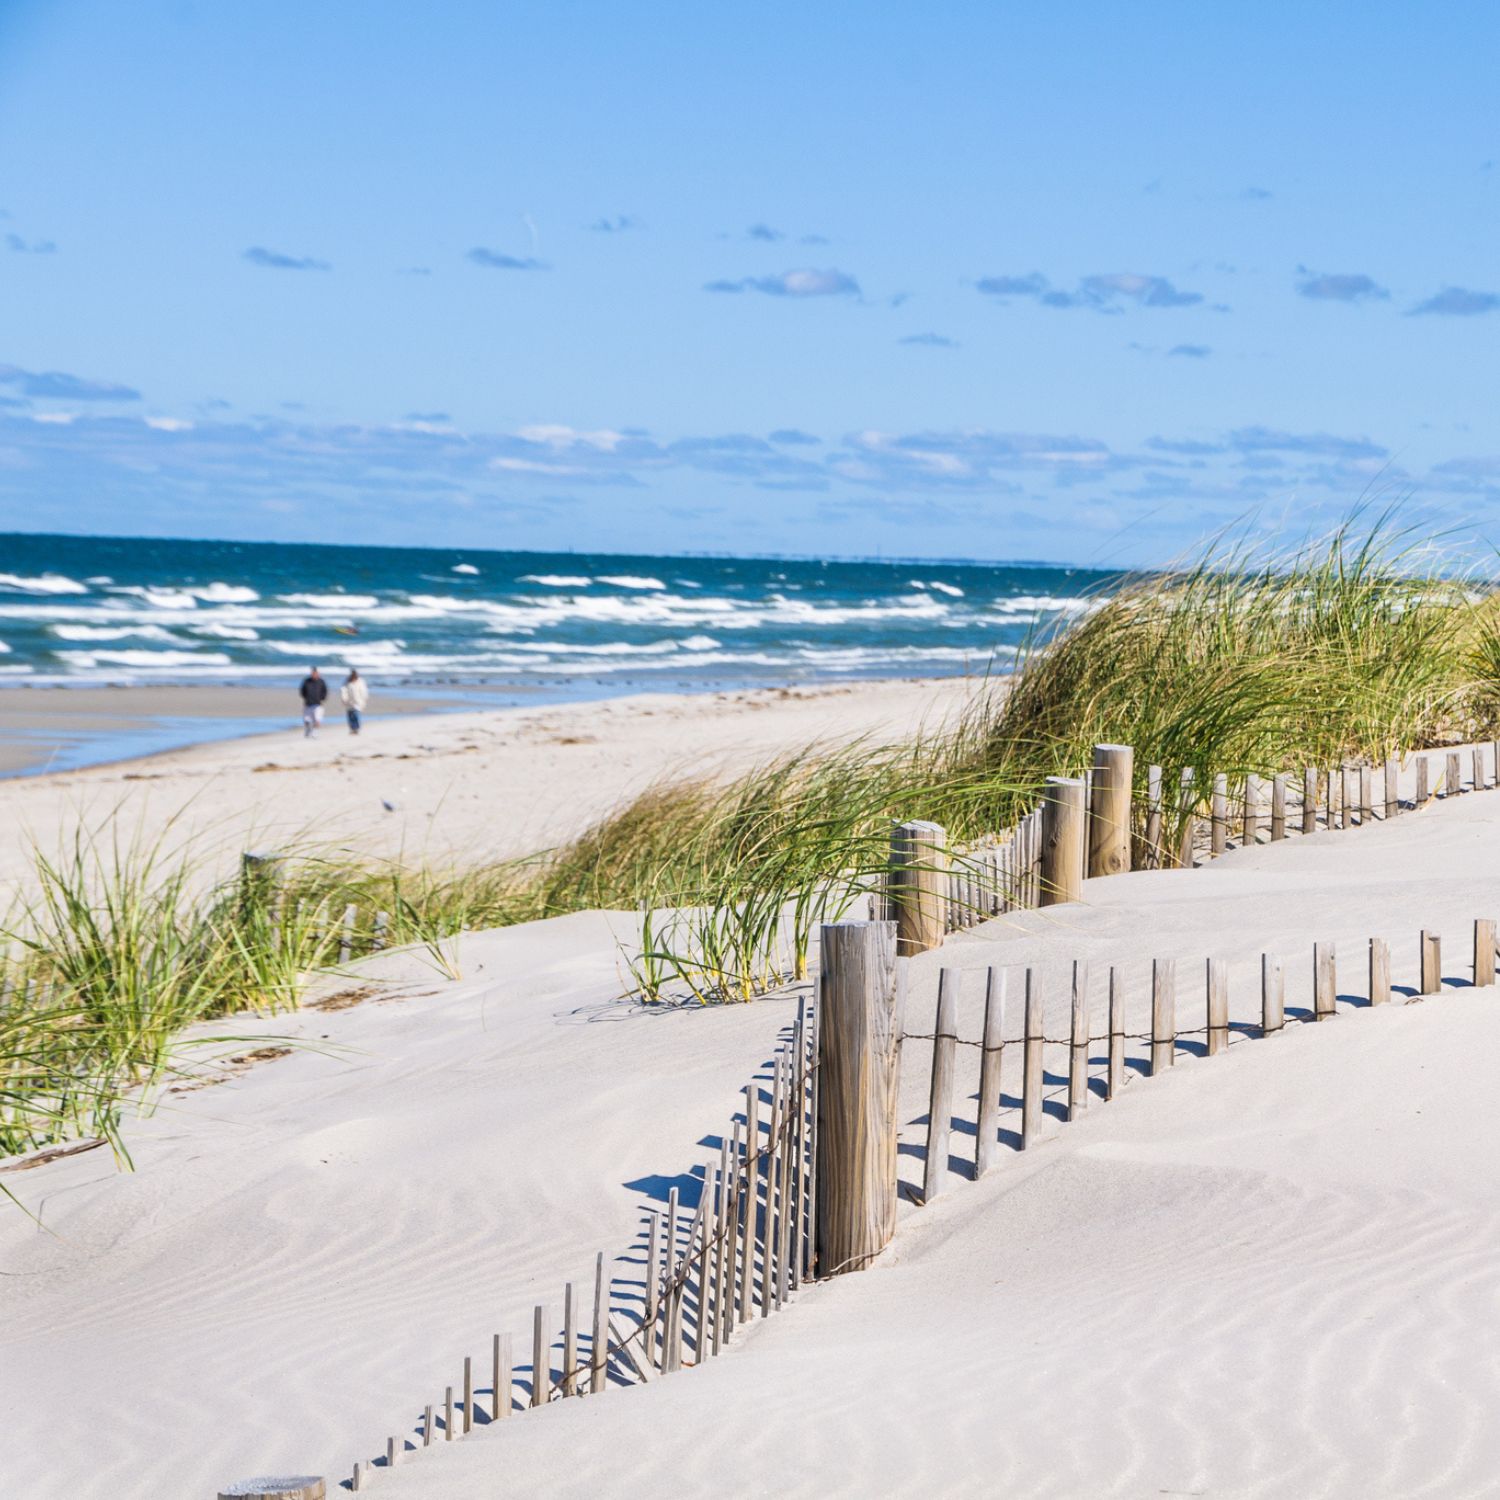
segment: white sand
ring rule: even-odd
[[[389,718],[373,712],[357,740],[333,719],[310,741],[292,723],[284,733],[217,742],[112,766],[0,781],[0,881],[24,875],[31,838],[52,849],[76,827],[93,830],[111,821],[151,845],[163,834],[233,858],[242,847],[313,843],[367,854],[444,860],[521,856],[564,839],[664,775],[713,774],[818,740],[899,739],[952,713],[977,686],[972,680],[896,681],[690,695],[657,694],[545,707]]]
[[[954,1130],[954,1169],[936,1205],[905,1208],[896,1246],[876,1269],[803,1291],[789,1311],[752,1331],[712,1368],[526,1415],[374,1477],[371,1492],[433,1500],[506,1494],[1478,1495],[1492,1493],[1500,1445],[1487,1411],[1500,1397],[1500,1271],[1492,1100],[1500,1083],[1500,995],[1463,990],[1305,1028],[1143,1081],[977,1184],[965,1180],[973,1136]],[[528,1329],[530,1305],[591,1274],[593,1251],[628,1248],[642,1207],[714,1153],[737,1096],[792,1014],[788,1002],[648,1016],[617,1006],[610,918],[589,914],[466,940],[458,984],[412,954],[374,960],[403,997],[236,1028],[243,1034],[295,1033],[349,1049],[262,1062],[128,1129],[138,1173],[120,1177],[100,1151],[1,1179],[42,1215],[48,1231],[0,1217],[0,1393],[13,1435],[0,1449],[0,1494],[99,1498],[212,1495],[215,1483],[285,1468],[343,1478],[458,1382],[465,1353],[486,1373],[490,1332]],[[1413,982],[1419,926],[1444,933],[1445,974],[1466,976],[1471,918],[1500,913],[1494,861],[1500,793],[1464,797],[1388,825],[1234,853],[1207,869],[1091,881],[1083,905],[991,923],[914,962],[908,1028],[928,1030],[939,965],[1042,965],[1057,1035],[1071,959],[1123,965],[1135,1031],[1146,1023],[1145,966],[1153,956],[1179,959],[1179,1025],[1202,1024],[1197,962],[1210,952],[1230,959],[1235,1018],[1257,1014],[1259,952],[1287,957],[1289,1007],[1307,1005],[1313,940],[1339,943],[1341,991],[1363,992],[1363,939],[1389,936],[1397,984]],[[914,1042],[904,1059],[902,1115],[911,1144],[922,1141],[928,1052]],[[961,1035],[978,1036],[972,975]],[[961,1050],[960,1094],[973,1089],[973,1053]]]

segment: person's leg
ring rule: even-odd
[[[314,731],[315,723],[312,705],[305,705],[303,715],[304,737],[311,737]]]
[[[351,734],[357,735],[360,731],[361,723],[359,710],[350,707],[347,711],[348,726]]]

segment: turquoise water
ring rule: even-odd
[[[1113,574],[1030,564],[909,563],[554,554],[0,535],[0,684],[295,681],[307,665],[356,666],[378,684],[487,684],[581,696],[627,690],[1006,671],[1029,630],[1081,611],[1085,596],[1109,585]]]

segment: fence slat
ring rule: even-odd
[[[1181,772],[1180,799],[1180,814],[1182,822],[1178,845],[1178,866],[1184,868],[1191,868],[1194,863],[1194,847],[1196,828],[1196,798],[1195,771],[1193,767],[1184,767]]]
[[[1317,824],[1317,777],[1315,768],[1305,767],[1303,776],[1302,833],[1307,834],[1315,833]]]
[[[887,890],[898,933],[898,952],[904,956],[923,952],[941,945],[951,904],[946,898],[949,887],[949,861],[946,830],[934,822],[918,820],[901,823],[893,829]]]
[[[472,1429],[473,1393],[473,1381],[472,1356],[466,1356],[464,1360],[463,1379],[463,1398],[462,1431],[467,1435]]]
[[[1369,944],[1369,998],[1372,1006],[1388,1003],[1391,996],[1391,983],[1389,945],[1384,939],[1372,937]]]
[[[357,906],[351,903],[346,906],[343,914],[339,955],[339,963],[342,967],[350,962],[353,951],[355,930],[357,923]]]
[[[1423,808],[1431,796],[1430,783],[1430,767],[1428,757],[1424,755],[1417,757],[1415,768],[1416,775],[1414,804],[1417,809]]]
[[[536,1407],[546,1403],[550,1396],[550,1361],[549,1352],[550,1340],[545,1332],[547,1317],[545,1305],[536,1305],[534,1309],[533,1333],[532,1386],[530,1405]]]
[[[1072,995],[1069,1058],[1069,1079],[1068,1118],[1070,1122],[1080,1119],[1087,1105],[1088,1083],[1088,1059],[1090,1039],[1090,1023],[1088,999],[1089,968],[1087,962],[1075,959],[1072,971]]]
[[[1262,1035],[1268,1035],[1283,1029],[1285,1023],[1284,1002],[1285,985],[1283,964],[1280,958],[1271,954],[1262,954]]]
[[[1287,798],[1287,779],[1284,773],[1276,773],[1272,779],[1272,794],[1270,836],[1271,841],[1284,841],[1286,834]]]
[[[1147,809],[1144,834],[1145,857],[1148,868],[1160,868],[1164,863],[1162,848],[1163,819],[1162,808],[1162,768],[1158,765],[1150,765],[1147,771]]]
[[[604,1253],[600,1251],[596,1256],[595,1286],[590,1353],[590,1394],[598,1394],[604,1391],[607,1381],[608,1341],[607,1324],[609,1296],[609,1285],[605,1273]]]
[[[940,1192],[948,1165],[955,1069],[957,1011],[962,971],[951,967],[940,970],[932,1059],[927,1145],[923,1182],[923,1202],[931,1202]]]
[[[1007,974],[1005,970],[992,966],[987,971],[985,1005],[976,1126],[975,1178],[984,1176],[994,1165],[998,1151],[998,1132]]]
[[[1254,774],[1248,774],[1245,783],[1243,825],[1243,843],[1247,846],[1253,846],[1258,843],[1260,820],[1261,782],[1260,777]]]
[[[510,1334],[497,1334],[493,1336],[492,1359],[492,1378],[491,1419],[498,1422],[511,1414],[513,1377],[512,1364],[512,1343]]]
[[[1211,826],[1210,851],[1213,858],[1224,854],[1227,845],[1228,817],[1227,775],[1218,773],[1213,776],[1211,799]]]
[[[1444,797],[1457,796],[1462,790],[1462,778],[1461,757],[1458,751],[1448,751],[1446,757],[1446,766],[1444,780]]]
[[[1358,769],[1360,823],[1362,827],[1367,826],[1373,819],[1372,771],[1371,765],[1362,763]]]
[[[781,1054],[778,1050],[773,1063],[772,1099],[767,1138],[764,1182],[765,1206],[762,1280],[761,1285],[761,1314],[766,1317],[779,1306],[779,1264],[776,1253],[778,1237],[778,1216],[782,1208],[776,1199],[780,1162],[780,1136],[783,1106]]]
[[[1487,987],[1495,984],[1496,970],[1496,923],[1490,919],[1477,919],[1474,925],[1474,941],[1473,980],[1475,987]]]
[[[1399,772],[1398,763],[1395,758],[1387,758],[1384,768],[1384,789],[1385,817],[1390,820],[1399,813],[1400,806],[1399,795]]]
[[[1108,1057],[1106,1083],[1106,1099],[1111,1100],[1117,1098],[1123,1086],[1124,1076],[1124,1054],[1125,1032],[1123,983],[1118,969],[1112,965],[1108,972]]]
[[[1211,1057],[1227,1049],[1229,1039],[1228,1022],[1229,993],[1228,988],[1228,968],[1225,960],[1209,958],[1206,965],[1207,1052]]]
[[[758,1239],[757,1225],[758,1209],[758,1161],[760,1146],[758,1113],[759,1087],[758,1083],[746,1086],[746,1140],[743,1173],[744,1216],[741,1228],[741,1282],[738,1318],[742,1324],[754,1319],[755,1252]]]
[[[1035,970],[1027,968],[1025,994],[1021,1149],[1027,1149],[1034,1142],[1041,1120],[1042,1109],[1044,1020],[1042,998]]]
[[[1336,961],[1334,945],[1325,943],[1317,943],[1314,947],[1314,1020],[1321,1021],[1334,1015],[1336,1011]]]
[[[1153,960],[1152,973],[1152,1015],[1150,1068],[1151,1076],[1158,1076],[1173,1063],[1175,1051],[1175,960]]]
[[[1437,933],[1425,930],[1420,935],[1420,994],[1427,995],[1439,993],[1441,986],[1440,938]]]

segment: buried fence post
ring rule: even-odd
[[[1131,868],[1133,748],[1121,745],[1102,744],[1095,745],[1088,825],[1088,876],[1097,877],[1123,873]]]
[[[1173,1062],[1176,1038],[1175,1019],[1175,961],[1169,960],[1152,960],[1152,1008],[1150,1074],[1154,1077],[1163,1073]]]
[[[1089,968],[1086,961],[1074,960],[1072,975],[1072,1003],[1069,1057],[1068,1118],[1070,1122],[1081,1118],[1087,1104],[1088,1086],[1088,1060],[1090,1037],[1090,1021],[1088,1001]]]
[[[1207,960],[1206,975],[1207,1052],[1211,1057],[1227,1049],[1229,1037],[1228,1011],[1229,1007],[1228,970],[1225,960],[1211,958]]]
[[[1420,936],[1420,994],[1427,995],[1439,993],[1441,986],[1440,939],[1437,933],[1423,930]]]
[[[1332,944],[1317,943],[1314,947],[1314,1020],[1321,1021],[1336,1014],[1336,986],[1335,951]]]
[[[1399,782],[1398,763],[1395,758],[1388,758],[1385,763],[1384,772],[1384,793],[1385,815],[1387,819],[1395,817],[1399,812]]]
[[[822,926],[818,1078],[816,1258],[824,1275],[862,1269],[887,1246],[895,1230],[897,1199],[897,1101],[899,1074],[902,975],[898,973],[896,923],[850,921]]]
[[[1227,840],[1227,777],[1223,772],[1213,776],[1211,799],[1211,833],[1210,852],[1216,858],[1225,852]]]
[[[325,1500],[326,1486],[324,1478],[312,1476],[264,1476],[240,1482],[218,1492],[218,1500],[260,1500]]]
[[[948,854],[946,830],[934,822],[917,820],[899,824],[893,829],[888,890],[889,908],[897,924],[898,952],[904,957],[941,946],[947,923]]]
[[[1283,1029],[1285,1022],[1284,997],[1284,970],[1281,958],[1265,952],[1262,956],[1262,1019],[1261,1028],[1263,1037]]]
[[[1414,806],[1419,809],[1425,806],[1430,797],[1430,772],[1428,758],[1424,754],[1416,759],[1416,775],[1414,799]]]
[[[1371,938],[1369,945],[1369,998],[1372,1006],[1388,1003],[1391,995],[1389,944],[1382,938]]]
[[[1180,801],[1179,809],[1181,821],[1177,864],[1183,868],[1191,868],[1194,863],[1194,846],[1197,798],[1194,767],[1183,767],[1181,772]]]
[[[1316,832],[1317,806],[1317,776],[1314,767],[1305,767],[1303,774],[1302,833],[1309,834]]]
[[[1496,923],[1490,919],[1477,919],[1474,925],[1474,947],[1473,982],[1475,987],[1488,987],[1494,985],[1496,977]]]
[[[1285,839],[1286,831],[1287,796],[1287,780],[1285,774],[1273,775],[1270,835],[1271,841],[1281,841]]]
[[[1086,835],[1086,784],[1081,778],[1047,777],[1042,809],[1041,888],[1040,906],[1049,906],[1081,899]]]

